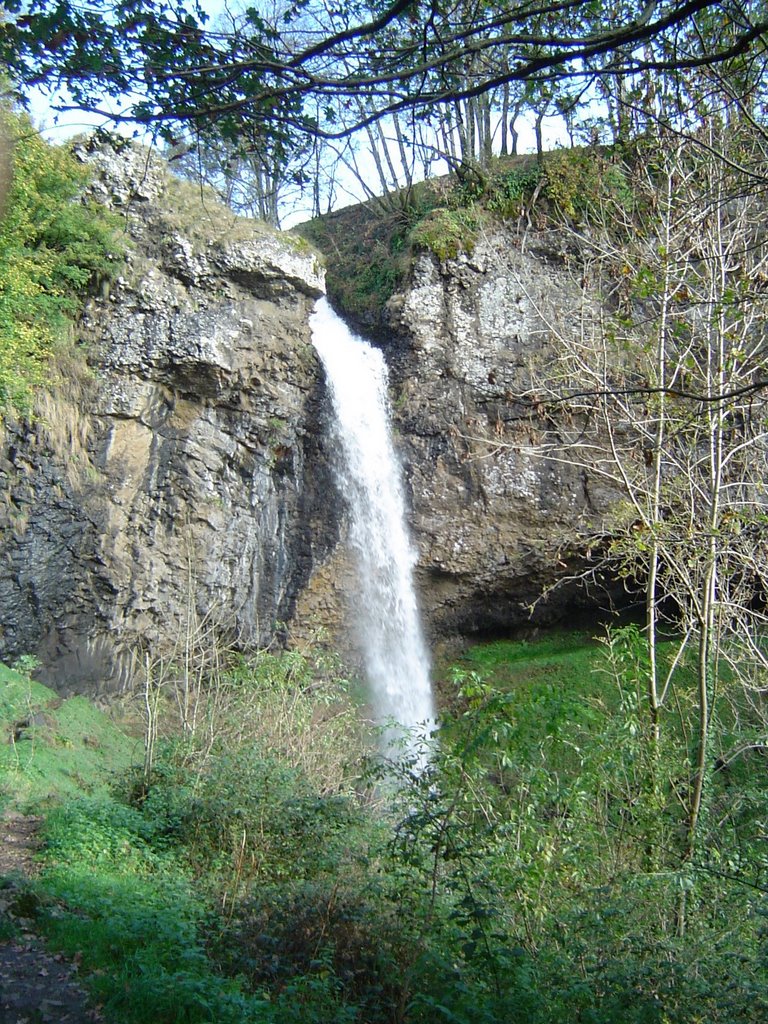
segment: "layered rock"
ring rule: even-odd
[[[557,424],[537,412],[536,381],[555,373],[562,336],[578,330],[578,311],[584,302],[583,290],[568,268],[569,254],[556,234],[538,236],[534,250],[512,231],[501,229],[480,239],[473,253],[442,262],[428,252],[417,257],[408,288],[390,301],[387,312],[393,338],[390,350],[395,410],[413,503],[413,525],[420,554],[419,575],[424,610],[433,637],[502,633],[522,624],[573,620],[578,608],[592,613],[607,595],[564,580],[588,568],[587,552],[601,528],[600,523],[617,496],[581,459],[572,460]]]
[[[295,602],[317,559],[322,560],[336,541],[337,519],[319,426],[322,384],[308,330],[308,313],[323,287],[322,273],[309,247],[237,218],[189,185],[174,181],[165,166],[140,149],[80,153],[98,166],[94,194],[124,214],[127,264],[107,296],[91,302],[80,330],[79,346],[87,350],[90,371],[69,370],[32,424],[7,425],[0,462],[0,482],[6,499],[1,530],[5,571],[0,579],[3,658],[32,653],[42,658],[45,678],[62,686],[118,686],[133,676],[137,656],[173,657],[214,630],[240,641],[267,643],[293,614]]]
[[[135,679],[143,661],[179,660],[219,636],[239,644],[270,644],[287,623],[293,636],[313,635],[319,627],[337,641],[355,573],[344,546],[343,503],[332,480],[323,377],[309,338],[308,313],[323,287],[322,272],[306,244],[242,219],[171,176],[163,163],[131,147],[80,152],[98,168],[92,192],[125,217],[126,265],[106,295],[91,302],[79,329],[78,348],[88,359],[73,360],[41,403],[33,423],[6,424],[0,456],[2,554],[6,570],[0,577],[0,659],[33,653],[43,660],[43,678],[63,688],[119,687]],[[600,600],[579,587],[552,584],[586,567],[586,553],[616,496],[589,467],[568,458],[557,422],[536,411],[535,381],[557,357],[559,336],[574,329],[570,314],[585,300],[557,237],[537,236],[535,250],[513,233],[502,230],[481,237],[473,252],[442,263],[427,253],[416,258],[408,287],[389,302],[387,347],[395,418],[419,555],[418,580],[428,633],[433,639],[505,632],[524,623],[551,622]]]

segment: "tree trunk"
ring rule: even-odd
[[[502,101],[500,127],[500,155],[505,156],[509,155],[508,143],[509,133],[509,127],[508,122],[510,106],[510,87],[508,82],[502,86]]]

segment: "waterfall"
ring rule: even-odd
[[[338,484],[349,509],[349,541],[357,563],[358,589],[352,604],[374,712],[379,723],[396,722],[412,736],[428,730],[434,722],[429,657],[422,634],[413,578],[416,555],[406,529],[400,469],[392,441],[387,390],[387,369],[381,352],[353,334],[324,299],[319,300],[310,320],[314,346],[324,366],[333,407],[338,451],[336,470]],[[390,742],[400,732],[388,733]]]

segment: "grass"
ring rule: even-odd
[[[553,683],[561,683],[565,686],[571,686],[575,683],[582,685],[595,673],[601,650],[599,643],[592,637],[583,633],[567,632],[555,632],[545,637],[532,640],[499,640],[470,647],[458,661],[458,667],[481,672],[497,685],[511,686],[525,683],[533,675],[545,674]]]
[[[149,1020],[175,1022],[238,1019],[232,1001],[239,1012],[244,1008],[233,983],[217,977],[203,947],[209,908],[170,856],[164,862],[153,854],[148,843],[117,812],[117,805],[81,806],[82,814],[61,812],[51,817],[46,830],[50,867],[42,879],[46,893],[57,902],[58,911],[41,922],[50,945],[69,956],[76,957],[91,975],[90,990],[110,1015],[127,1024]],[[88,820],[93,827],[85,838],[81,826]]]
[[[104,755],[37,788],[45,805],[43,871],[34,891],[37,925],[54,948],[76,958],[107,1019],[122,1024],[392,1024],[430,1024],[441,1019],[459,1024],[565,1024],[576,1019],[601,1024],[688,1024],[699,1017],[711,1024],[756,1024],[767,1003],[756,915],[765,868],[755,858],[755,828],[760,832],[766,787],[754,772],[739,778],[738,797],[719,776],[713,782],[713,828],[701,863],[680,866],[677,803],[687,766],[678,735],[658,751],[668,784],[648,785],[648,752],[633,695],[642,691],[635,661],[621,679],[607,670],[606,646],[581,633],[561,633],[521,642],[498,641],[473,647],[453,666],[453,685],[459,688],[428,773],[349,774],[350,719],[323,718],[345,690],[295,655],[237,662],[216,690],[222,710],[212,747],[179,740],[159,749],[149,787],[127,744],[113,763],[123,766],[110,786],[105,748],[116,725],[81,698],[61,702],[22,674],[0,670],[0,716],[7,729],[31,709],[47,718],[36,727],[34,763],[51,766],[71,741],[83,756]],[[686,886],[689,926],[684,941],[673,930],[681,886]],[[633,632],[619,635],[612,652],[632,651]],[[317,760],[308,748],[324,743],[340,749]],[[722,884],[711,863],[736,880]],[[14,766],[3,771],[9,784],[20,774]]]
[[[35,807],[55,799],[106,792],[114,773],[125,770],[140,753],[136,739],[127,735],[105,714],[99,711],[83,696],[63,700],[53,691],[22,673],[0,666],[0,733],[6,741],[0,745],[0,789],[6,802],[20,808]]]
[[[330,299],[358,321],[371,326],[378,326],[384,304],[398,289],[405,279],[410,263],[405,241],[409,221],[402,210],[384,211],[369,203],[348,208],[308,222],[293,229],[297,237],[306,239],[327,257],[326,281]]]
[[[260,220],[240,216],[218,198],[211,187],[184,180],[158,164],[163,177],[165,192],[161,221],[164,229],[170,234],[177,231],[202,248],[213,242],[225,245],[254,240],[265,237],[277,237],[280,233]]]
[[[0,781],[5,805],[45,814],[41,876],[14,898],[11,909],[22,899],[52,948],[79,960],[94,1000],[103,1006],[109,1019],[122,1022],[236,1022],[256,1020],[256,1001],[242,996],[234,982],[219,976],[204,950],[210,915],[209,899],[154,826],[138,810],[122,801],[113,787],[141,754],[141,745],[83,696],[62,699],[26,674],[0,665],[0,729],[9,741],[0,746]],[[0,935],[14,936],[17,928],[12,916],[0,915]]]
[[[0,782],[8,804],[44,814],[40,877],[23,889],[25,903],[51,948],[77,959],[90,992],[109,1019],[125,1024],[194,1024],[198,1022],[281,1024],[294,1019],[296,1000],[304,1006],[306,1022],[336,1019],[336,989],[315,977],[305,983],[288,969],[285,994],[237,978],[243,967],[225,972],[213,950],[221,934],[220,955],[232,960],[226,937],[234,904],[260,878],[264,890],[278,894],[306,883],[334,902],[334,884],[323,880],[336,869],[360,823],[356,803],[339,794],[339,780],[310,779],[314,771],[346,771],[330,762],[325,748],[334,734],[338,712],[330,713],[346,686],[341,679],[337,695],[327,681],[312,679],[299,656],[262,656],[255,669],[236,662],[229,682],[220,681],[216,697],[225,704],[215,751],[206,743],[173,741],[158,754],[149,791],[142,785],[141,746],[83,696],[63,700],[25,673],[0,666],[0,727],[12,741],[0,749]],[[267,721],[277,717],[287,744],[284,761],[258,754],[259,746],[279,744]],[[300,768],[295,744],[310,745],[307,715],[320,752]],[[0,934],[14,935],[13,909],[0,917]],[[349,731],[340,758],[350,758]],[[255,701],[261,712],[249,719]],[[333,791],[321,796],[322,785]]]

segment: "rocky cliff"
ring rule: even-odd
[[[0,577],[1,655],[7,659],[31,652],[42,659],[44,676],[60,686],[119,685],[131,677],[136,654],[148,650],[153,658],[179,656],[182,648],[215,628],[241,640],[266,643],[274,637],[277,622],[288,621],[315,560],[322,560],[336,540],[336,517],[321,448],[322,387],[307,324],[309,310],[323,288],[322,273],[309,247],[242,220],[173,177],[143,150],[79,152],[97,168],[93,193],[124,215],[127,264],[108,294],[91,302],[77,338],[80,357],[62,369],[62,383],[43,398],[33,423],[7,424],[0,459],[4,574]]]
[[[413,524],[420,552],[419,573],[425,611],[433,636],[499,634],[526,623],[571,622],[581,608],[591,615],[606,600],[606,592],[567,580],[588,566],[584,555],[599,533],[602,520],[617,496],[588,468],[570,459],[562,426],[539,411],[535,386],[557,363],[558,336],[577,329],[577,312],[585,301],[580,283],[567,267],[571,256],[557,232],[535,234],[534,239],[501,227],[479,239],[472,253],[441,261],[428,252],[417,257],[406,289],[389,301],[386,314],[394,344],[390,350],[395,408],[413,502]]]
[[[308,314],[324,283],[315,256],[305,243],[240,219],[173,176],[143,150],[81,147],[80,156],[96,166],[94,194],[125,217],[126,266],[108,293],[90,303],[77,340],[78,359],[70,359],[31,423],[6,424],[1,452],[3,574],[0,578],[0,658],[32,653],[43,659],[43,677],[61,687],[122,686],[135,675],[137,657],[174,658],[217,633],[243,643],[269,643],[287,622],[295,636],[339,625],[352,574],[343,544],[344,516],[329,468],[324,383],[309,337]],[[532,370],[557,352],[552,336],[581,298],[556,239],[537,235],[535,247],[512,231],[487,232],[471,253],[441,262],[428,252],[417,257],[406,288],[388,303],[386,341],[397,430],[419,553],[419,584],[428,633],[433,639],[503,632],[523,623],[551,622],[597,599],[566,585],[544,600],[553,582],[583,565],[583,554],[614,496],[584,467],[541,455],[559,430],[536,413]]]

